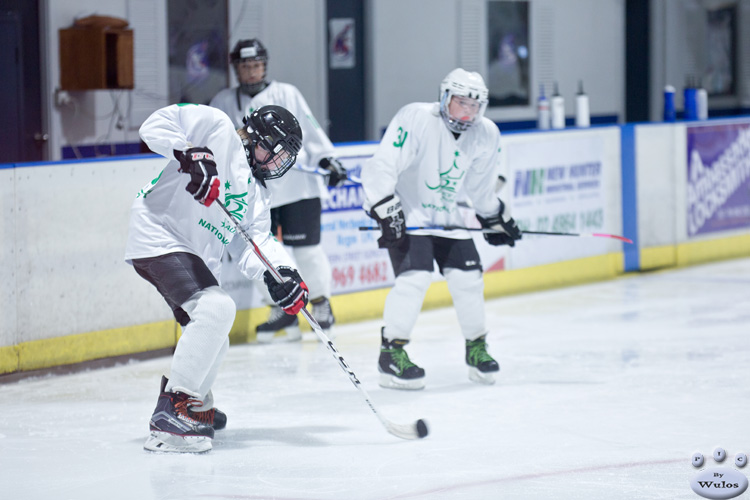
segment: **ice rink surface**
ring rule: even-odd
[[[170,357],[65,375],[47,376],[0,384],[0,497],[7,499],[101,500],[106,499],[373,499],[698,499],[689,486],[692,453],[702,451],[709,466],[734,467],[734,454],[750,450],[750,258],[675,270],[628,276],[611,281],[487,301],[490,351],[502,366],[496,385],[482,386],[468,381],[463,342],[453,308],[423,312],[407,349],[413,360],[427,370],[427,388],[413,393],[379,388],[377,368],[380,320],[336,326],[336,346],[367,389],[378,411],[397,424],[426,419],[431,435],[420,441],[404,441],[387,433],[330,354],[310,333],[302,342],[232,346],[214,388],[217,406],[228,414],[228,428],[217,432],[213,451],[203,455],[150,454],[142,449],[162,374],[168,374]],[[730,459],[718,466],[710,457],[718,445],[726,450]],[[750,466],[739,471],[750,477]]]

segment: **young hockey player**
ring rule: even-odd
[[[327,171],[328,186],[338,186],[346,180],[346,171],[333,156],[334,150],[332,143],[316,121],[306,101],[298,89],[290,84],[267,80],[268,51],[258,39],[238,41],[229,57],[239,82],[237,87],[222,90],[211,100],[210,105],[222,110],[232,119],[237,126],[241,126],[243,117],[263,105],[274,104],[283,106],[299,117],[304,139],[297,163],[309,167],[317,166]],[[283,179],[270,185],[272,228],[275,234],[280,225],[283,243],[290,246],[300,271],[309,285],[313,316],[324,330],[328,331],[335,320],[330,303],[332,273],[329,261],[320,243],[321,198],[328,195],[322,176],[294,169]],[[297,317],[284,314],[278,307],[272,307],[268,321],[257,327],[257,339],[262,342],[270,340],[277,331],[285,330],[289,341],[300,339]]]
[[[284,313],[295,316],[307,302],[308,290],[284,249],[270,234],[269,194],[265,186],[280,178],[291,168],[301,147],[302,133],[296,118],[281,106],[264,106],[253,112],[242,129],[236,130],[230,119],[216,108],[182,103],[157,110],[141,126],[140,135],[149,148],[169,160],[160,174],[140,191],[132,207],[125,258],[140,276],[153,284],[166,301],[182,328],[182,335],[176,345],[169,379],[163,376],[158,401],[150,421],[150,435],[144,446],[147,451],[202,453],[211,449],[214,431],[226,426],[226,414],[214,408],[211,389],[229,345],[228,335],[235,317],[236,308],[232,299],[220,286],[220,262],[225,248],[235,234],[235,228],[219,207],[211,206],[215,200],[220,199],[286,280],[278,284],[250,248],[246,248],[237,265],[249,279],[264,279],[272,298]]]
[[[433,226],[464,226],[456,206],[458,197],[465,194],[472,202],[483,227],[503,231],[483,234],[491,245],[512,245],[522,235],[495,192],[499,171],[500,133],[495,124],[483,116],[488,100],[488,92],[481,75],[458,68],[450,72],[441,83],[438,103],[413,103],[402,107],[391,121],[374,156],[364,164],[361,177],[366,196],[364,209],[380,224],[382,235],[378,241],[380,247],[387,248],[396,278],[394,286],[386,298],[379,365],[380,386],[401,389],[420,389],[424,387],[425,370],[410,360],[403,347],[408,343],[430,283],[434,261],[446,279],[465,341],[465,357],[471,380],[491,384],[500,366],[487,352],[482,270],[480,258],[470,234],[464,230],[417,230],[406,233],[406,227]]]

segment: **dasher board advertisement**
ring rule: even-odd
[[[687,184],[686,189],[687,233],[689,238],[711,233],[750,227],[750,123],[733,123],[704,126],[691,126],[687,128]]]
[[[602,233],[621,234],[621,186],[619,129],[614,126],[597,130],[519,135],[508,135],[503,142],[507,183],[498,195],[510,205],[514,219],[522,230],[577,233]],[[501,248],[482,245],[479,249],[486,268],[493,258],[507,256],[506,269],[517,269],[620,251],[621,244],[603,239],[525,235],[510,252]]]

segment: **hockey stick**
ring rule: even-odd
[[[578,233],[556,232],[533,231],[522,230],[522,234],[550,235],[555,236],[590,237],[603,237],[616,239],[628,243],[633,243],[633,241],[623,236],[604,233]],[[497,233],[502,231],[486,228],[473,228],[454,226],[419,226],[417,227],[406,227],[406,231],[421,230],[462,230],[489,233]],[[363,231],[380,230],[380,227],[360,226],[358,230]]]
[[[295,169],[305,173],[326,176],[330,175],[331,172],[327,170],[320,167],[310,167],[296,166]],[[361,180],[359,177],[353,176],[347,171],[347,179],[355,183],[361,184]]]
[[[368,394],[355,374],[338,351],[333,343],[323,331],[315,319],[306,308],[302,308],[301,312],[322,342],[330,351],[341,367],[348,376],[355,387],[359,390],[370,409],[378,418],[389,433],[404,439],[417,439],[427,436],[428,430],[425,422],[421,418],[412,424],[401,425],[392,423],[379,413],[371,401]],[[282,277],[239,223],[218,198],[215,202],[229,219],[252,249],[261,262],[278,282],[282,282]]]

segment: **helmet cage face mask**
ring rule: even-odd
[[[295,118],[283,108],[275,106],[265,106],[256,111],[248,118],[245,133],[241,135],[247,158],[254,175],[265,185],[265,180],[280,178],[295,164],[297,155],[302,147],[302,132]],[[262,160],[257,157],[256,151],[258,147],[266,153]]]
[[[461,69],[456,69],[450,73],[442,82],[440,88],[440,113],[448,129],[455,133],[462,133],[468,129],[483,116],[488,104],[488,91],[481,76],[477,73],[470,73]],[[474,117],[470,120],[464,120],[458,117],[452,116],[449,111],[449,107],[454,96],[464,97],[477,100],[479,104],[479,108]]]
[[[296,153],[291,153],[295,148],[289,145],[289,141],[285,140],[280,141],[272,146],[267,138],[261,138],[254,143],[268,154],[265,160],[260,161],[255,157],[256,153],[256,148],[252,148],[252,154],[254,158],[254,167],[260,176],[265,180],[273,179],[282,177],[296,162]],[[294,140],[293,136],[290,140]]]

